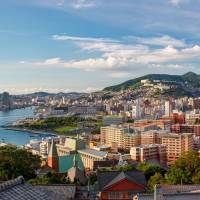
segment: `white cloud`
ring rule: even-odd
[[[50,37],[54,40],[61,41],[65,41],[69,40],[70,41],[82,42],[86,41],[84,42],[117,42],[119,41],[107,38],[100,38],[84,37],[80,37],[65,35],[53,35]]]
[[[148,45],[165,46],[169,46],[182,47],[186,46],[186,45],[185,41],[176,39],[167,35],[163,35],[165,36],[157,37],[147,38],[135,37],[131,37],[134,39],[139,43]]]
[[[83,92],[90,93],[98,91],[99,91],[103,88],[99,89],[101,88],[89,87],[84,90],[83,91]]]
[[[164,67],[165,68],[177,69],[180,69],[186,66],[182,64],[183,65],[177,64],[152,64],[148,66],[150,67],[148,68],[159,68],[157,69],[162,68]]]
[[[186,47],[179,49],[172,46],[168,46],[163,48],[157,48],[152,49],[147,46],[139,45],[115,44],[111,43],[99,42],[81,42],[77,45],[83,50],[98,51],[102,52],[101,56],[97,58],[91,58],[79,60],[74,60],[64,63],[64,66],[68,68],[72,68],[89,70],[102,69],[106,70],[119,69],[125,68],[125,70],[128,66],[130,70],[131,67],[147,64],[146,65],[154,63],[158,63],[181,62],[190,61],[193,59],[198,59],[200,55],[200,46],[196,45],[192,47]]]
[[[23,61],[19,61],[20,64],[25,64],[26,62],[22,60]]]
[[[87,70],[89,71],[97,69],[112,70],[114,68],[115,68],[129,64],[124,60],[120,58],[113,57],[109,56],[111,57],[101,58],[92,58],[76,61],[77,60],[73,61],[65,62],[64,65],[67,68],[73,68]]]
[[[55,35],[51,37],[53,40],[66,41],[72,41],[83,51],[98,52],[100,55],[83,59],[78,59],[63,61],[59,58],[53,58],[42,61],[34,64],[43,66],[44,65],[59,65],[66,68],[70,68],[79,69],[87,71],[101,70],[105,71],[109,71],[110,77],[120,78],[128,76],[128,71],[131,71],[144,69],[147,67],[152,68],[179,68],[182,64],[191,62],[199,60],[200,56],[200,45],[194,45],[192,46],[187,44],[183,41],[178,39],[167,36],[148,38],[137,38],[137,43],[127,43],[122,40],[118,41],[106,38],[77,37],[65,35]]]
[[[56,65],[61,64],[61,59],[57,57],[55,58],[53,58],[47,59],[43,61],[34,63],[34,64],[42,66],[42,65],[46,66],[44,65]]]
[[[20,87],[16,87],[12,85],[5,85],[0,87],[0,91],[4,91],[6,87],[6,89],[7,91],[12,94],[26,94],[38,92],[44,91],[43,92],[55,93],[64,92],[66,93],[71,91],[70,89],[62,88],[55,88],[39,87],[26,87],[28,88]]]
[[[177,6],[178,5],[184,1],[185,0],[169,0],[170,3]]]
[[[72,7],[75,9],[90,8],[97,6],[96,5],[95,1],[93,0],[76,0],[73,4],[72,2]]]
[[[63,0],[61,0],[57,2],[57,5],[61,7],[62,6],[64,5],[65,1]]]

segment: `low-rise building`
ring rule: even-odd
[[[85,169],[89,170],[93,170],[94,164],[95,161],[99,161],[106,160],[107,154],[107,152],[99,151],[92,149],[86,149],[88,148],[84,149],[78,150],[78,152],[83,163]]]
[[[146,182],[145,177],[143,172],[135,170],[131,171],[117,171],[99,172],[97,176],[98,183],[99,189],[99,195],[98,195],[100,200],[106,200],[110,199],[117,200],[132,200],[135,195],[139,193],[144,193],[146,190]]]

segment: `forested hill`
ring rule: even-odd
[[[164,83],[167,82],[169,83],[170,82],[181,85],[184,87],[187,86],[187,88],[196,88],[200,87],[200,75],[197,74],[193,72],[189,72],[183,75],[178,75],[160,74],[149,74],[144,76],[129,80],[120,84],[104,88],[104,91],[117,91],[124,90],[137,87],[141,82],[141,80],[148,79],[151,81],[160,81]]]

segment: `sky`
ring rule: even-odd
[[[13,94],[19,94],[30,93],[38,91],[59,92],[69,92],[73,91],[82,92],[90,92],[147,74],[152,73],[183,74],[190,71],[200,74],[200,0],[7,0],[1,2],[0,11],[0,91],[7,91]]]

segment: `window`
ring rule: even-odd
[[[123,193],[121,192],[109,192],[108,195],[108,199],[112,200],[123,199]]]

